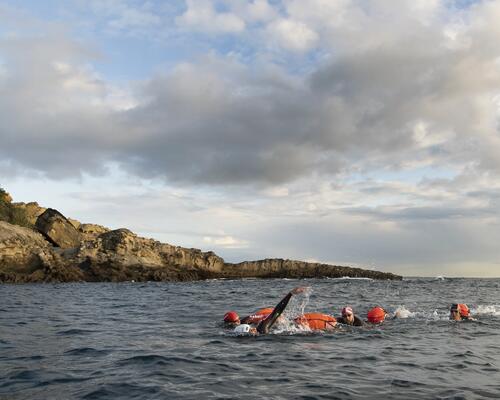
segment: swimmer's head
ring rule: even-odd
[[[257,332],[256,328],[252,327],[251,325],[245,324],[241,324],[236,327],[233,332],[238,335],[255,335],[258,333]]]
[[[342,309],[342,316],[353,315],[353,309],[351,307],[347,306]]]
[[[354,316],[353,311],[351,307],[347,306],[342,309],[342,316],[344,319],[348,324],[352,324],[354,320]]]
[[[225,314],[223,319],[225,323],[234,324],[238,324],[240,323],[240,319],[237,313],[233,311],[230,311]]]

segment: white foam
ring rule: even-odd
[[[356,277],[342,276],[344,277],[336,278],[326,278],[329,280],[360,280],[373,281],[373,279],[372,278],[362,277]]]
[[[475,308],[471,308],[471,314],[473,315],[477,314],[478,315],[489,315],[500,316],[500,305],[477,305],[477,307]]]
[[[404,319],[411,317],[413,317],[412,318],[416,316],[416,313],[412,312],[409,310],[403,305],[398,307],[397,307],[394,313],[395,318]]]

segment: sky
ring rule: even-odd
[[[500,28],[500,0],[180,0],[158,1],[122,0],[0,0],[0,185],[18,202],[37,201],[41,206],[55,208],[68,217],[113,228],[126,227],[138,234],[175,245],[211,250],[230,262],[268,258],[284,258],[362,267],[412,276],[437,276],[500,277]]]

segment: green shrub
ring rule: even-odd
[[[8,194],[4,189],[0,187],[0,219],[9,223],[25,227],[32,227],[27,217],[26,212],[23,208],[17,207],[10,202]]]

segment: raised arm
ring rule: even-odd
[[[303,293],[308,287],[297,287],[291,291],[276,305],[272,313],[265,319],[259,323],[257,327],[257,331],[262,334],[263,333],[268,333],[271,328],[279,317],[283,312],[288,304],[292,296],[295,294]]]

